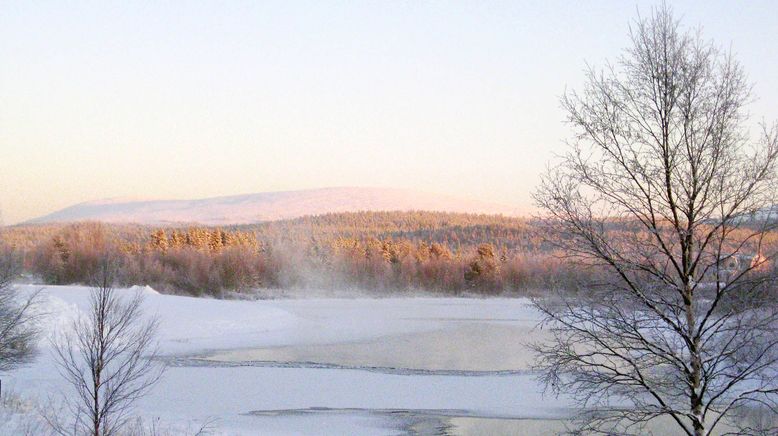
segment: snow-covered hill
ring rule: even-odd
[[[516,215],[517,210],[506,206],[485,202],[404,189],[352,187],[337,187],[320,189],[261,193],[190,200],[162,200],[140,201],[112,200],[81,203],[29,221],[28,223],[91,221],[155,224],[188,222],[215,225],[241,224],[292,218],[303,216],[337,212],[395,210],[418,210]]]

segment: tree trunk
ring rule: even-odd
[[[690,409],[692,417],[692,423],[695,436],[702,436],[706,435],[704,422],[702,414],[702,395],[700,391],[701,386],[701,359],[699,347],[699,341],[696,337],[696,322],[694,310],[692,302],[693,296],[693,292],[687,283],[686,288],[684,305],[686,312],[686,319],[690,344],[689,350],[690,354],[691,371],[689,375],[690,387]]]

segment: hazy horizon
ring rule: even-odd
[[[195,199],[247,193],[347,186],[406,188],[497,203],[531,211],[530,194],[544,168],[569,135],[557,99],[566,88],[580,88],[586,62],[600,67],[627,46],[629,25],[639,10],[645,15],[658,1],[562,2],[297,2],[265,3],[63,4],[2,1],[0,18],[0,108],[0,208],[5,225],[21,222],[81,202],[109,198]],[[778,119],[778,49],[777,2],[763,1],[733,4],[729,2],[669,1],[686,28],[701,27],[705,38],[733,51],[753,83],[752,124]]]
[[[485,202],[470,198],[432,194],[419,190],[369,187],[328,187],[317,189],[267,192],[228,196],[181,200],[105,199],[80,203],[21,223],[24,224],[83,222],[128,223],[152,225],[162,225],[174,223],[196,223],[215,226],[249,224],[348,212],[400,212],[418,211],[513,216],[520,215],[519,211],[501,204]]]

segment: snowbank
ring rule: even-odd
[[[291,328],[299,322],[297,317],[266,302],[230,301],[168,295],[161,294],[147,286],[135,286],[130,288],[115,290],[120,294],[132,295],[139,292],[144,296],[144,310],[148,316],[158,316],[160,323],[160,348],[164,354],[193,353],[213,349],[248,347],[261,345],[264,334],[271,331]],[[43,313],[41,337],[45,339],[69,327],[74,319],[88,310],[91,288],[80,286],[47,286],[19,285],[20,292],[27,293],[40,291],[40,303],[36,310]],[[40,344],[45,347],[47,342]]]

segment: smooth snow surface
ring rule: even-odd
[[[462,299],[438,298],[341,299],[230,301],[162,295],[150,288],[137,288],[119,291],[144,293],[146,312],[161,319],[160,345],[170,366],[162,382],[138,404],[136,412],[146,420],[158,419],[168,429],[196,428],[205,421],[214,421],[217,434],[241,435],[268,434],[423,434],[433,428],[448,427],[453,435],[465,433],[479,419],[557,418],[569,415],[566,401],[543,395],[533,376],[525,370],[529,352],[522,345],[536,334],[537,315],[524,299]],[[3,376],[3,387],[31,399],[41,400],[63,389],[44,339],[40,356],[35,364]],[[54,335],[88,307],[88,287],[44,287],[43,296],[46,314],[44,338]],[[38,288],[26,285],[19,288],[28,293]]]

